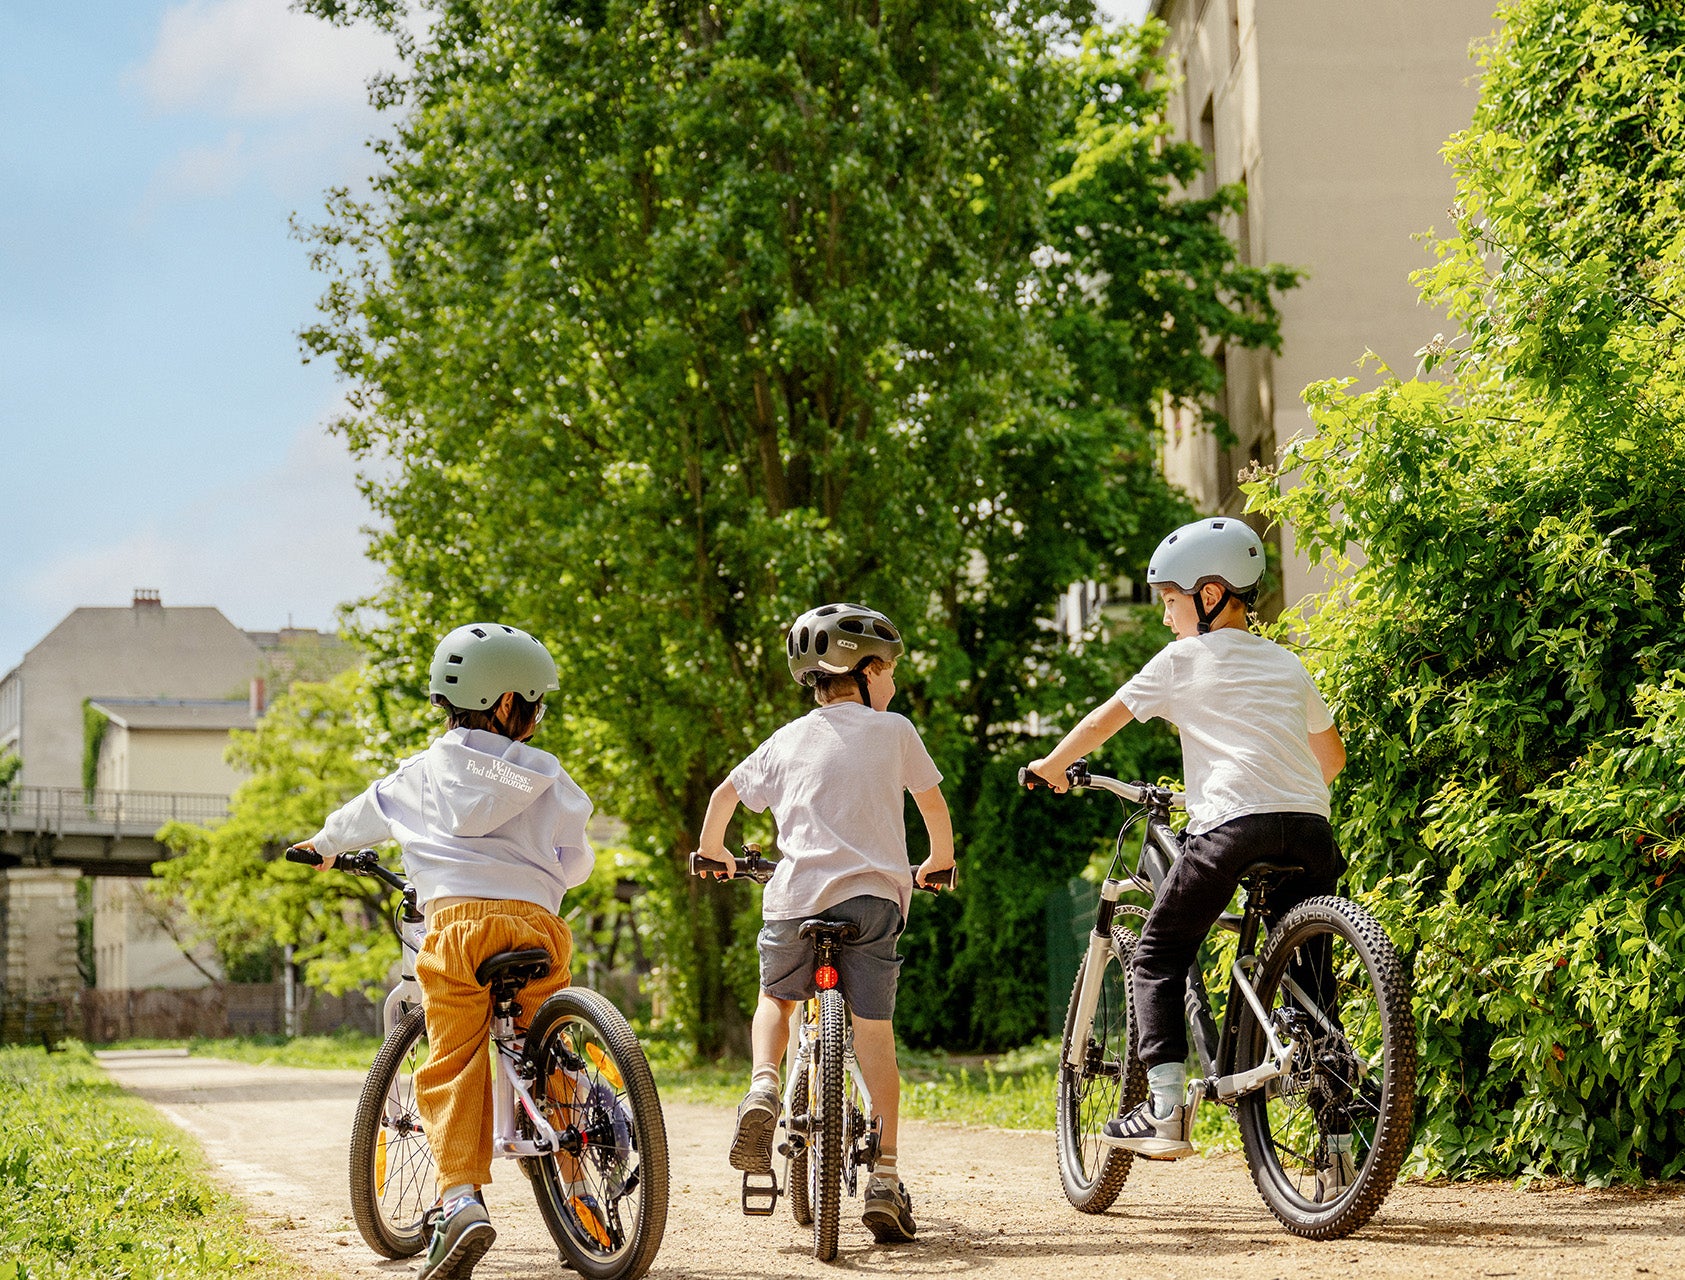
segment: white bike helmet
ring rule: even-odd
[[[1244,521],[1230,516],[1199,520],[1176,529],[1159,544],[1151,559],[1147,573],[1149,586],[1174,586],[1193,597],[1199,620],[1199,633],[1208,633],[1211,623],[1233,597],[1249,604],[1267,565],[1262,540]],[[1199,589],[1211,581],[1223,586],[1224,594],[1212,610],[1206,610]]]
[[[533,703],[545,693],[560,688],[554,660],[540,641],[520,629],[497,623],[472,623],[453,630],[438,645],[431,665],[429,692],[435,704],[444,702],[461,710],[477,711],[491,707],[505,692],[513,692]]]
[[[821,606],[804,613],[792,625],[787,636],[787,657],[792,676],[803,686],[811,686],[823,675],[841,675],[856,671],[867,659],[877,656],[893,662],[903,654],[905,648],[898,631],[885,615],[860,605],[840,603]]]

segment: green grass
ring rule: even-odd
[[[155,1111],[108,1080],[83,1046],[73,1043],[56,1054],[33,1048],[0,1048],[0,1263],[0,1280],[100,1277],[104,1280],[246,1276],[279,1280],[311,1274],[288,1261],[247,1226],[240,1205],[213,1185],[198,1147]]]
[[[372,1062],[380,1042],[376,1036],[342,1030],[330,1035],[301,1036],[291,1040],[277,1035],[245,1036],[220,1039],[134,1039],[102,1046],[112,1050],[184,1048],[193,1056],[213,1057],[253,1064],[312,1068],[366,1070]]]

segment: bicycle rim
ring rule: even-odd
[[[1390,1191],[1409,1148],[1416,1064],[1416,1039],[1410,985],[1395,949],[1378,923],[1358,906],[1341,898],[1319,897],[1294,907],[1270,934],[1256,968],[1256,988],[1281,1038],[1295,1045],[1291,1071],[1238,1101],[1238,1114],[1247,1161],[1256,1185],[1274,1215],[1293,1233],[1328,1240],[1347,1235],[1367,1222]],[[1267,1054],[1266,1036],[1250,1014],[1242,1026],[1239,1044],[1242,1064],[1260,1062]]]
[[[603,997],[586,989],[569,988],[550,996],[539,1009],[527,1034],[524,1057],[537,1070],[534,1092],[548,1123],[565,1138],[584,1139],[574,1155],[563,1151],[525,1161],[543,1219],[569,1267],[594,1280],[631,1280],[646,1273],[662,1241],[668,1204],[669,1178],[666,1136],[656,1088],[640,1045],[622,1015]]]
[[[1077,1027],[1078,1007],[1089,963],[1086,955],[1075,980],[1067,1012],[1057,1086],[1056,1143],[1061,1181],[1069,1203],[1085,1213],[1101,1213],[1112,1205],[1129,1175],[1133,1153],[1099,1143],[1104,1123],[1147,1097],[1146,1072],[1136,1053],[1130,1019],[1132,1009],[1128,978],[1137,935],[1122,927],[1113,928],[1112,947],[1104,957],[1100,991],[1091,1023]],[[1081,1066],[1070,1066],[1072,1042],[1079,1046]]]
[[[414,1072],[427,1058],[426,1030],[423,1011],[417,1007],[402,1016],[383,1043],[363,1085],[355,1111],[350,1148],[350,1194],[354,1220],[365,1242],[378,1254],[395,1259],[415,1256],[425,1245],[422,1217],[436,1200],[436,1171],[415,1098]]]
[[[809,1154],[814,1166],[814,1256],[821,1261],[832,1261],[837,1253],[842,1185],[842,1134],[845,1028],[845,1009],[841,993],[833,990],[822,992],[816,1099],[813,1121],[817,1132],[813,1137],[814,1150]]]

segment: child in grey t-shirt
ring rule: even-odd
[[[910,720],[886,710],[895,693],[894,670],[904,644],[886,616],[858,606],[842,604],[814,609],[796,621],[786,643],[790,668],[798,683],[814,686],[817,709],[781,728],[736,767],[712,795],[699,842],[701,855],[733,866],[723,840],[738,803],[775,815],[781,861],[763,896],[764,925],[758,940],[762,989],[752,1026],[754,1065],[750,1088],[739,1108],[730,1163],[747,1173],[768,1173],[780,1103],[779,1072],[796,1003],[815,995],[813,948],[797,934],[802,922],[817,915],[855,922],[860,934],[840,948],[835,961],[853,1016],[855,1054],[882,1125],[879,1156],[867,1189],[863,1220],[880,1243],[911,1240],[916,1230],[909,1197],[897,1174],[898,1068],[892,1022],[900,959],[895,950],[913,893],[903,820],[903,792],[912,792],[929,834],[930,855],[917,871],[920,879],[954,865],[951,824],[937,769]]]

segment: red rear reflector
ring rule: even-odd
[[[839,978],[838,972],[832,965],[822,965],[815,971],[815,984],[821,990],[831,990],[837,986]]]

